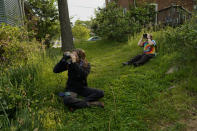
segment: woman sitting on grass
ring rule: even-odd
[[[156,42],[152,39],[152,35],[148,34],[143,34],[142,38],[139,40],[138,45],[139,46],[144,48],[144,50],[143,54],[138,55],[133,58],[127,62],[123,63],[122,63],[125,67],[125,65],[129,65],[133,64],[136,67],[144,64],[150,60],[150,59],[154,57],[156,52],[155,53]]]
[[[104,96],[104,92],[102,90],[91,88],[88,87],[87,82],[87,77],[90,71],[90,65],[86,59],[85,53],[84,51],[80,49],[77,49],[71,52],[65,52],[62,59],[60,61],[54,68],[53,72],[55,73],[59,73],[68,70],[68,79],[67,83],[66,92],[60,93],[59,92],[59,96],[62,96],[64,100],[64,104],[68,106],[69,106],[71,111],[79,108],[83,108],[93,106],[105,107],[103,103],[98,101],[98,99],[102,98]],[[85,97],[85,99],[81,99],[77,98],[77,94],[78,95]]]

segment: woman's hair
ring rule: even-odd
[[[74,49],[76,50],[72,50],[77,53],[79,59],[79,63],[81,60],[83,63],[83,67],[87,68],[88,66],[88,61],[86,59],[86,55],[84,50],[82,49]]]

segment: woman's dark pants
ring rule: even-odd
[[[138,55],[133,58],[129,61],[128,60],[128,65],[132,64],[136,66],[142,65],[149,61],[149,60],[155,56],[154,54],[140,54],[142,55]]]
[[[104,92],[102,90],[91,88],[86,87],[73,91],[72,92],[76,93],[81,96],[85,97],[84,99],[80,99],[75,97],[69,96],[64,96],[64,104],[68,106],[76,109],[78,108],[82,108],[89,107],[89,104],[88,106],[87,102],[96,101],[104,96]]]

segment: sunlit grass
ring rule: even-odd
[[[90,108],[77,110],[72,114],[63,104],[62,100],[57,95],[59,91],[64,91],[67,76],[66,72],[58,74],[53,74],[53,68],[57,62],[61,59],[62,55],[59,49],[48,49],[43,56],[37,57],[35,59],[31,64],[29,72],[21,69],[21,73],[30,73],[30,77],[33,77],[33,84],[27,80],[32,80],[32,78],[22,77],[22,83],[17,81],[17,84],[24,85],[26,93],[30,92],[33,94],[27,96],[30,104],[24,107],[28,111],[18,110],[19,114],[18,117],[24,121],[23,123],[16,118],[13,119],[12,126],[19,129],[32,129],[53,128],[71,131],[102,130],[121,130],[125,131],[130,130],[158,130],[162,127],[172,128],[167,126],[171,124],[173,129],[176,128],[186,128],[181,124],[173,123],[180,119],[184,118],[189,114],[190,108],[194,101],[189,94],[185,83],[188,79],[188,76],[193,77],[194,67],[190,65],[179,66],[179,71],[171,74],[165,74],[169,68],[175,64],[174,60],[176,56],[176,52],[169,55],[159,55],[151,60],[143,66],[135,68],[132,66],[123,67],[121,63],[142,52],[142,49],[136,46],[139,37],[135,38],[131,38],[128,43],[120,43],[109,41],[87,42],[75,44],[77,48],[83,48],[86,52],[88,61],[91,63],[91,72],[88,78],[88,82],[90,87],[101,89],[105,91],[105,97],[101,99],[105,104],[105,108]],[[189,81],[193,88],[197,85],[195,82],[195,77]],[[18,77],[12,71],[11,79],[16,77],[20,79],[20,74]],[[26,115],[30,119],[24,119]],[[168,89],[173,86],[177,88]]]

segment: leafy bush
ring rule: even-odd
[[[84,25],[78,24],[76,25],[72,28],[72,32],[75,39],[82,40],[87,40],[90,36],[90,30],[86,27]]]
[[[132,35],[136,33],[136,32],[140,32],[140,31],[143,27],[144,26],[151,22],[153,22],[155,17],[154,18],[155,14],[153,7],[149,5],[144,5],[137,8],[132,7],[130,10],[126,11],[122,8],[118,6],[115,2],[110,2],[107,6],[106,8],[100,9],[96,13],[96,18],[92,20],[92,28],[94,33],[101,37],[109,39],[118,41],[127,40],[128,35]]]
[[[34,31],[35,33],[34,38],[35,36],[38,41],[46,40],[44,42],[45,45],[46,43],[47,47],[50,47],[51,41],[60,37],[60,24],[58,20],[58,11],[57,7],[55,3],[57,1],[53,0],[29,0],[25,3],[28,8],[27,11],[28,9],[26,16],[27,20],[26,24],[29,31]]]
[[[30,41],[29,36],[32,34],[28,32],[22,27],[15,27],[3,24],[0,27],[0,69],[1,67],[0,74],[0,124],[0,128],[5,127],[11,124],[10,119],[15,118],[16,111],[20,109],[24,109],[28,107],[30,103],[30,99],[33,95],[34,90],[37,85],[35,81],[38,79],[37,70],[39,67],[34,64],[31,64],[32,60],[34,59],[33,56],[38,55],[42,53],[40,49],[40,44],[34,40]]]
[[[184,24],[179,27],[175,28],[168,27],[168,28],[164,30],[159,33],[159,32],[156,32],[155,35],[157,34],[158,40],[157,40],[159,43],[159,52],[162,54],[168,54],[176,52],[178,52],[180,60],[184,61],[186,60],[190,60],[197,55],[195,52],[196,52],[197,44],[197,34],[196,36],[197,30],[197,26],[196,24],[197,16],[193,16],[193,17],[191,20]],[[158,33],[160,34],[159,36]]]
[[[39,49],[38,47],[39,45],[35,40],[29,41],[29,37],[28,36],[32,34],[28,32],[23,28],[21,27],[13,27],[8,25],[2,24],[4,25],[0,26],[0,66],[9,66],[23,61],[23,62],[27,61],[27,60],[32,53],[33,52],[38,51]]]

